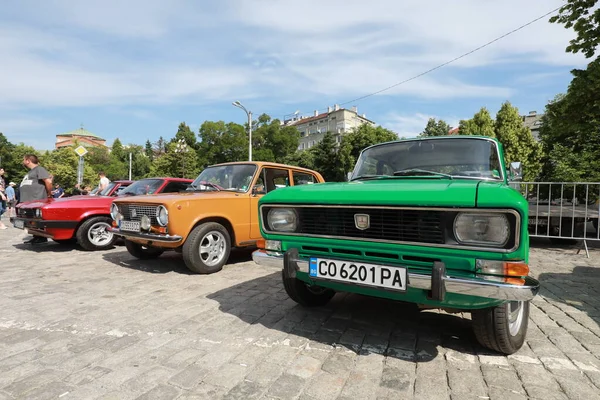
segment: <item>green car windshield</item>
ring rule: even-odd
[[[393,142],[373,146],[364,150],[361,154],[353,172],[351,180],[397,176],[428,176],[455,179],[453,178],[503,180],[498,147],[495,141],[482,138],[449,138],[447,139],[424,139]]]

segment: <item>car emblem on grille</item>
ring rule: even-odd
[[[135,208],[131,209],[131,216],[132,218],[136,218],[137,217],[137,213]]]
[[[367,214],[355,214],[354,217],[355,225],[357,229],[361,230],[365,230],[369,228],[370,226],[370,216]]]

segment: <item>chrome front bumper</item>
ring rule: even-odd
[[[408,273],[408,287],[430,291],[435,287],[437,292],[442,293],[440,300],[443,300],[443,293],[448,293],[502,300],[529,301],[539,292],[539,282],[532,277],[525,277],[525,285],[517,285],[475,278],[462,278],[446,276],[445,268],[441,262],[435,264],[441,264],[441,268],[434,269],[434,273],[430,275]],[[286,268],[293,273],[296,271],[309,273],[309,262],[298,257],[296,249],[290,249],[287,253],[262,250],[256,250],[251,256],[257,264],[279,268]]]
[[[178,235],[158,234],[149,233],[145,232],[137,232],[121,231],[119,228],[111,227],[107,230],[115,235],[129,239],[142,239],[154,242],[158,242],[171,243],[181,241],[182,237]]]

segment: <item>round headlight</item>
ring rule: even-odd
[[[168,210],[163,205],[159,205],[156,211],[156,215],[157,221],[160,226],[166,226],[168,223]]]
[[[38,208],[39,209],[35,209],[35,215],[37,218],[41,218],[42,216],[42,210]]]
[[[117,220],[117,216],[119,212],[118,206],[117,205],[113,203],[111,206],[110,210],[110,214],[113,220]]]
[[[268,224],[271,229],[275,231],[282,232],[292,232],[296,230],[297,226],[297,214],[294,209],[282,208],[273,208],[268,212],[267,219]]]
[[[508,242],[510,235],[510,224],[505,214],[459,213],[456,217],[454,223],[454,231],[457,241],[463,244],[473,244],[493,246],[503,246]]]
[[[146,215],[142,215],[140,219],[140,226],[142,230],[146,230],[146,231],[150,230],[151,226],[151,222],[150,218]]]

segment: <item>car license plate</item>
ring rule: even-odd
[[[367,286],[378,287],[400,291],[405,291],[407,286],[407,275],[406,268],[380,265],[349,261],[344,261],[312,257],[311,256],[309,266],[309,273],[310,277],[363,285]]]
[[[140,232],[140,222],[138,221],[125,221],[121,220],[119,226],[120,229],[125,231]]]
[[[548,225],[548,223],[547,219],[537,219],[537,224],[535,218],[529,218],[529,225]]]
[[[13,224],[15,228],[22,229],[24,229],[24,222],[23,220],[15,219]]]

